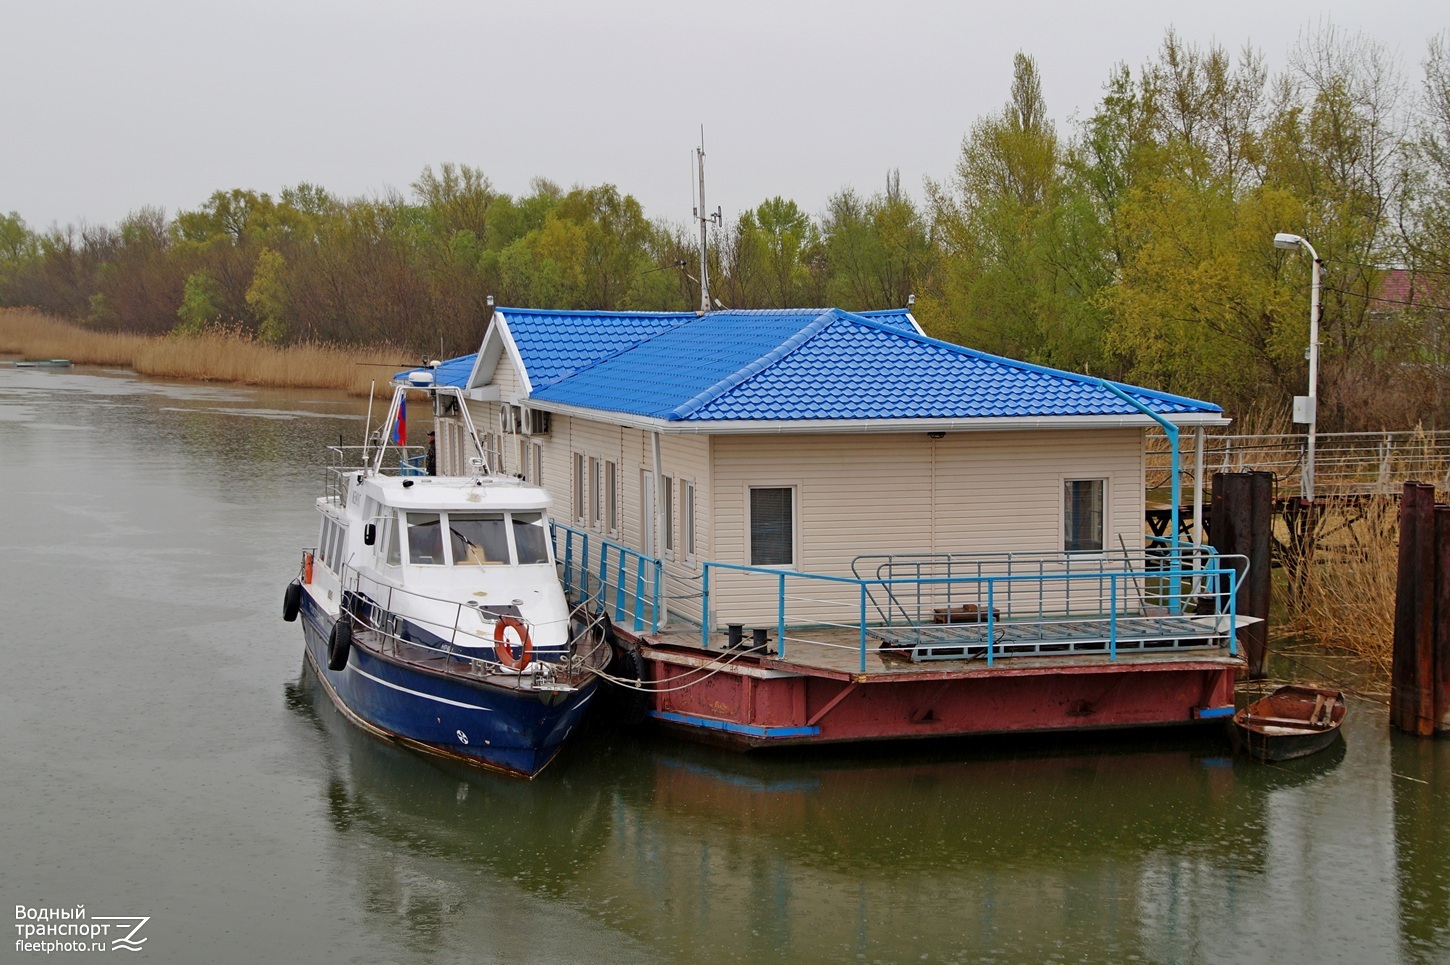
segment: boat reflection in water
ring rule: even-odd
[[[1226,739],[1167,737],[1160,741],[1003,744],[993,756],[963,760],[961,744],[901,754],[899,748],[845,757],[741,756],[629,734],[580,734],[579,749],[529,785],[401,752],[344,724],[330,703],[303,689],[293,704],[327,734],[327,797],[345,865],[370,852],[373,863],[354,868],[369,907],[398,908],[426,865],[441,923],[433,948],[493,940],[504,919],[478,909],[500,901],[512,908],[507,920],[568,915],[581,927],[643,955],[676,958],[689,949],[722,949],[716,960],[778,958],[787,950],[811,949],[811,957],[963,955],[1042,960],[1057,953],[1182,961],[1184,939],[1215,948],[1258,891],[1275,889],[1265,805],[1280,795],[1318,797],[1313,786],[1334,774],[1342,749],[1282,769],[1233,760]],[[407,914],[394,913],[398,926],[416,927]]]

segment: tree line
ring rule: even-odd
[[[1091,114],[1059,131],[1049,116],[1034,59],[1018,54],[1004,107],[970,126],[952,172],[911,198],[891,171],[878,192],[841,189],[815,214],[782,197],[769,198],[714,231],[707,254],[712,296],[731,308],[834,306],[860,311],[913,304],[928,334],[994,353],[1212,399],[1240,416],[1255,406],[1278,413],[1305,390],[1310,259],[1271,244],[1281,230],[1309,238],[1322,257],[1320,427],[1377,428],[1444,419],[1450,270],[1450,34],[1435,36],[1413,69],[1373,40],[1325,26],[1302,37],[1283,72],[1271,75],[1260,52],[1191,44],[1169,31],[1154,58],[1140,67],[1116,66]],[[34,230],[15,214],[0,217],[0,305],[28,306],[98,328],[184,335],[220,324],[271,343],[389,344],[457,355],[477,347],[489,317],[487,299],[517,307],[688,310],[698,306],[698,231],[645,213],[637,199],[612,185],[563,187],[539,178],[520,196],[498,191],[480,168],[448,163],[426,168],[407,191],[347,200],[307,183],[271,195],[246,189],[223,191],[173,218],[147,207],[115,224]]]

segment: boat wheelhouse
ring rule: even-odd
[[[598,684],[594,673],[609,663],[609,645],[572,620],[552,555],[548,493],[513,477],[489,472],[483,458],[473,460],[472,472],[442,477],[419,474],[405,446],[399,454],[399,475],[381,471],[387,447],[336,447],[327,490],[316,502],[322,518],[316,548],[306,552],[302,576],[288,587],[283,617],[303,620],[307,660],[338,707],[361,727],[411,747],[530,777],[550,762],[580,721]],[[388,424],[379,438],[389,438],[408,383],[398,384]]]
[[[439,459],[450,466],[478,455],[463,426],[477,424],[485,458],[558,494],[562,511],[552,530],[566,588],[589,606],[603,608],[641,657],[654,688],[650,716],[671,728],[744,746],[1196,722],[1230,715],[1238,669],[1236,591],[1245,563],[1188,541],[1175,521],[1161,540],[1145,539],[1145,434],[1227,424],[1221,409],[1211,403],[997,357],[927,337],[908,311],[853,313],[832,309],[674,313],[571,312],[499,308],[477,354],[446,362],[437,372]]]

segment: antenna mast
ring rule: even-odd
[[[708,284],[708,227],[712,222],[718,226],[723,222],[723,217],[718,205],[715,213],[705,214],[705,190],[703,132],[703,125],[701,131],[701,146],[696,150],[699,182],[698,205],[695,209],[694,214],[700,224],[701,239],[700,244],[700,281],[701,297],[699,314],[709,313],[711,307]]]

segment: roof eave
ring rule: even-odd
[[[757,420],[671,420],[536,400],[527,400],[531,407],[569,417],[576,417],[665,434],[779,434],[791,432],[832,433],[960,432],[1127,428],[1159,428],[1157,421],[1143,414],[956,418]],[[1175,413],[1162,416],[1179,428],[1227,426],[1232,421],[1220,413]]]

